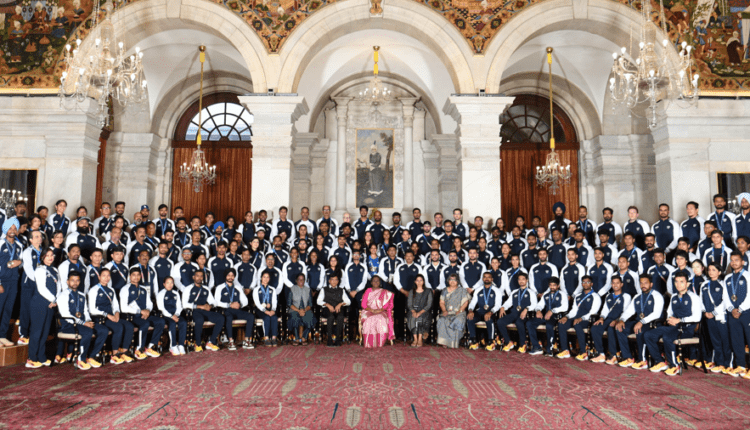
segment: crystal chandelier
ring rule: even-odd
[[[15,214],[15,204],[18,202],[28,202],[28,197],[24,197],[22,191],[18,190],[0,189],[0,209],[4,209],[7,214]]]
[[[184,163],[180,168],[180,182],[188,182],[192,184],[194,192],[202,192],[205,184],[211,185],[215,183],[216,177],[216,165],[210,166],[206,160],[204,151],[201,149],[202,131],[202,105],[203,83],[203,71],[205,59],[205,46],[199,46],[199,57],[201,66],[200,79],[199,108],[199,121],[198,119],[199,129],[196,138],[197,147],[194,151],[190,163]]]
[[[378,75],[378,70],[379,46],[373,46],[374,52],[373,54],[374,62],[373,76],[364,91],[359,92],[358,99],[359,103],[368,103],[376,106],[380,104],[389,102],[391,99],[391,92],[379,78]]]
[[[570,165],[562,166],[558,154],[555,150],[554,127],[553,104],[552,79],[552,57],[553,47],[546,48],[549,73],[550,126],[550,146],[551,152],[547,155],[545,165],[541,166],[536,166],[536,172],[535,177],[539,187],[549,186],[549,193],[556,195],[561,185],[569,184],[571,177]]]
[[[613,108],[624,105],[636,116],[647,116],[649,128],[653,130],[657,125],[657,104],[664,102],[664,110],[672,101],[685,108],[697,102],[699,94],[698,82],[700,75],[692,73],[692,46],[685,41],[681,43],[677,58],[669,48],[670,41],[665,38],[662,42],[662,48],[658,54],[656,48],[656,26],[651,20],[651,1],[643,2],[638,58],[633,60],[626,47],[622,47],[620,53],[613,53],[614,60],[610,82],[610,92],[614,104]],[[659,17],[663,34],[668,36],[663,3],[660,3],[661,7]]]
[[[142,104],[147,98],[147,85],[141,60],[144,55],[137,46],[134,55],[126,56],[123,41],[117,42],[111,18],[114,6],[110,0],[103,5],[104,19],[97,23],[100,12],[98,2],[94,2],[93,20],[92,25],[93,30],[90,36],[94,38],[94,46],[86,53],[80,52],[82,40],[77,38],[74,46],[68,43],[65,47],[65,69],[62,74],[59,94],[61,105],[70,108],[90,97],[94,98],[98,105],[98,121],[100,126],[110,126],[107,102],[110,97],[122,107],[132,104]],[[72,106],[67,102],[73,100]]]

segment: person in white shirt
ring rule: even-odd
[[[152,314],[153,304],[151,297],[151,292],[147,285],[141,285],[141,271],[137,268],[131,268],[129,274],[129,281],[131,282],[120,290],[120,304],[122,312],[129,315],[132,319],[132,323],[138,328],[138,345],[134,354],[136,359],[141,360],[151,357],[159,357],[160,355],[154,348],[158,343],[166,323],[163,319]],[[149,333],[149,327],[153,327],[153,331],[151,334],[151,340],[147,345],[147,340]]]
[[[568,310],[568,296],[563,290],[561,292],[560,279],[556,277],[549,278],[549,288],[542,296],[538,303],[532,311],[535,311],[535,317],[525,322],[528,333],[531,346],[530,355],[538,355],[542,353],[537,336],[537,330],[540,325],[545,324],[547,341],[544,352],[545,356],[552,357],[552,346],[554,342],[554,328],[564,312]]]
[[[476,336],[476,324],[480,321],[484,321],[486,325],[485,335],[483,341],[487,348],[491,346],[494,351],[494,344],[495,320],[494,315],[500,308],[502,304],[502,297],[499,289],[493,282],[493,275],[489,272],[484,272],[482,278],[483,287],[476,289],[468,308],[467,323],[469,335],[470,349],[475,350],[479,348],[479,343]]]
[[[86,295],[77,290],[81,282],[81,277],[77,272],[70,275],[67,282],[68,288],[64,289],[57,297],[57,301],[61,324],[60,333],[75,334],[80,336],[79,347],[77,352],[76,364],[79,369],[85,370],[101,367],[101,363],[95,358],[101,351],[108,336],[108,329],[101,325],[94,325],[86,304]],[[94,334],[97,336],[91,346]]]
[[[163,288],[157,295],[156,299],[158,308],[166,322],[168,329],[170,341],[170,351],[174,356],[186,354],[185,348],[186,344],[187,321],[180,316],[183,309],[181,296],[175,286],[174,280],[171,276],[164,279]]]
[[[120,306],[116,291],[110,286],[111,282],[111,273],[109,269],[105,268],[99,273],[100,283],[92,287],[88,293],[88,306],[90,314],[96,321],[97,325],[103,327],[107,332],[111,331],[112,335],[110,341],[112,352],[110,363],[114,364],[131,363],[135,360],[129,354],[128,350],[130,347],[134,333],[134,325],[120,316]]]
[[[276,314],[277,308],[277,295],[274,288],[270,283],[271,279],[271,269],[265,269],[261,274],[259,286],[252,291],[253,299],[256,308],[254,311],[256,317],[261,319],[263,323],[264,340],[265,346],[276,346],[278,331],[278,318]]]
[[[594,363],[603,363],[607,360],[603,344],[603,335],[606,330],[608,337],[608,347],[611,358],[606,363],[612,365],[617,364],[617,346],[615,328],[617,322],[631,301],[631,295],[627,293],[623,292],[623,284],[622,280],[619,276],[615,275],[611,278],[611,290],[607,296],[603,299],[603,307],[599,319],[591,326],[591,336],[598,355],[591,360]]]
[[[214,294],[214,299],[217,308],[224,308],[225,332],[229,339],[228,346],[228,350],[236,350],[233,333],[233,327],[232,325],[235,320],[246,320],[245,330],[246,336],[242,346],[245,349],[253,349],[254,347],[249,336],[252,332],[255,321],[254,315],[242,309],[248,306],[248,300],[240,284],[235,282],[236,274],[236,270],[230,267],[225,274],[226,282],[216,287]]]
[[[674,282],[676,293],[672,296],[667,313],[667,319],[664,325],[646,333],[645,338],[649,353],[656,364],[650,368],[650,372],[657,373],[663,371],[669,376],[676,376],[680,371],[675,349],[674,340],[694,337],[696,325],[700,322],[702,316],[700,298],[692,292],[688,291],[688,284],[689,276],[682,272],[676,275]],[[666,360],[661,356],[658,342],[662,338]]]
[[[341,346],[345,312],[342,308],[351,304],[351,300],[340,283],[338,275],[334,274],[328,278],[328,284],[321,292],[318,296],[317,305],[323,307],[322,318],[326,318],[327,322],[327,346]],[[334,335],[334,321],[336,326],[336,332]]]
[[[581,284],[582,286],[582,292],[574,297],[571,311],[564,317],[559,320],[558,325],[561,352],[557,353],[557,358],[565,359],[570,357],[567,329],[575,328],[579,346],[579,355],[575,358],[582,359],[586,357],[586,336],[584,329],[589,328],[591,318],[598,312],[601,305],[601,297],[593,289],[593,281],[591,277],[587,275],[582,278]]]
[[[195,352],[203,352],[202,339],[203,322],[208,321],[214,324],[213,329],[208,341],[205,346],[208,351],[218,351],[217,340],[224,323],[224,316],[216,312],[211,311],[212,307],[216,306],[216,303],[209,287],[205,285],[203,279],[204,275],[204,271],[196,270],[193,275],[193,283],[185,287],[185,289],[182,293],[183,307],[185,309],[191,310],[195,328]]]

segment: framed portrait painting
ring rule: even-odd
[[[385,208],[392,208],[394,204],[394,138],[393,129],[356,129],[356,202],[357,206],[366,205],[370,207]]]

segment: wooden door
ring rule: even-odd
[[[556,195],[550,194],[547,187],[542,188],[537,186],[535,176],[536,166],[544,165],[549,151],[549,100],[538,96],[517,96],[512,106],[501,117],[502,126],[501,163],[501,195],[502,213],[507,225],[512,227],[517,216],[522,215],[526,220],[526,225],[530,227],[532,216],[539,215],[545,225],[553,219],[552,206],[557,201],[563,202],[567,208],[566,217],[575,220],[579,203],[578,159],[579,147],[573,125],[565,113],[556,104],[554,109],[556,149],[562,165],[570,165],[571,173],[570,183],[561,187]]]
[[[204,218],[206,212],[213,211],[216,219],[223,221],[230,215],[235,217],[238,223],[242,221],[245,212],[252,209],[252,153],[251,132],[252,115],[240,105],[236,95],[223,93],[204,96],[200,127],[198,123],[198,102],[196,101],[185,113],[178,124],[173,145],[172,207],[181,206],[184,210],[186,218],[197,216]],[[214,185],[204,185],[202,192],[196,193],[189,182],[181,182],[179,175],[181,166],[185,163],[189,164],[196,146],[195,139],[200,128],[203,148],[208,165],[216,165],[217,178]]]

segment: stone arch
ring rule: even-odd
[[[576,131],[579,141],[590,139],[601,134],[602,127],[595,105],[582,90],[564,78],[553,74],[552,80],[554,100],[565,112],[572,121]],[[498,91],[511,97],[522,94],[531,94],[549,97],[547,85],[549,77],[548,73],[518,73],[503,79]]]
[[[539,35],[566,28],[574,28],[587,31],[622,46],[628,45],[631,28],[637,29],[642,24],[640,12],[620,3],[609,0],[590,0],[584,3],[567,0],[548,0],[526,8],[502,27],[501,31],[491,41],[486,51],[486,55],[489,60],[485,80],[485,88],[488,93],[495,93],[499,91],[503,72],[511,55],[527,41]],[[657,38],[663,37],[662,31],[658,29]]]
[[[114,13],[113,18],[118,40],[122,40],[131,51],[137,43],[149,36],[170,29],[194,29],[215,35],[225,40],[239,52],[242,57],[255,88],[265,91],[267,84],[265,64],[268,56],[262,42],[251,26],[235,13],[220,4],[207,1],[175,0],[144,0],[129,4]],[[82,42],[81,52],[87,52],[94,42],[89,37]]]
[[[442,133],[440,111],[434,101],[430,98],[428,93],[409,80],[397,75],[384,72],[379,74],[380,78],[391,87],[397,87],[418,96],[433,119],[438,134]],[[351,75],[351,76],[332,85],[323,92],[311,110],[310,119],[310,132],[314,129],[316,120],[325,107],[331,97],[351,87],[368,82],[371,75],[370,71]]]
[[[464,37],[439,14],[413,1],[407,0],[391,0],[384,6],[383,18],[371,18],[369,13],[370,3],[366,0],[348,0],[320,10],[304,21],[290,36],[280,50],[281,62],[278,84],[278,92],[295,92],[301,76],[305,69],[317,52],[322,47],[352,31],[366,29],[384,29],[406,34],[421,41],[438,56],[450,74],[456,92],[463,93],[474,92],[474,79],[469,60],[473,55]]]

